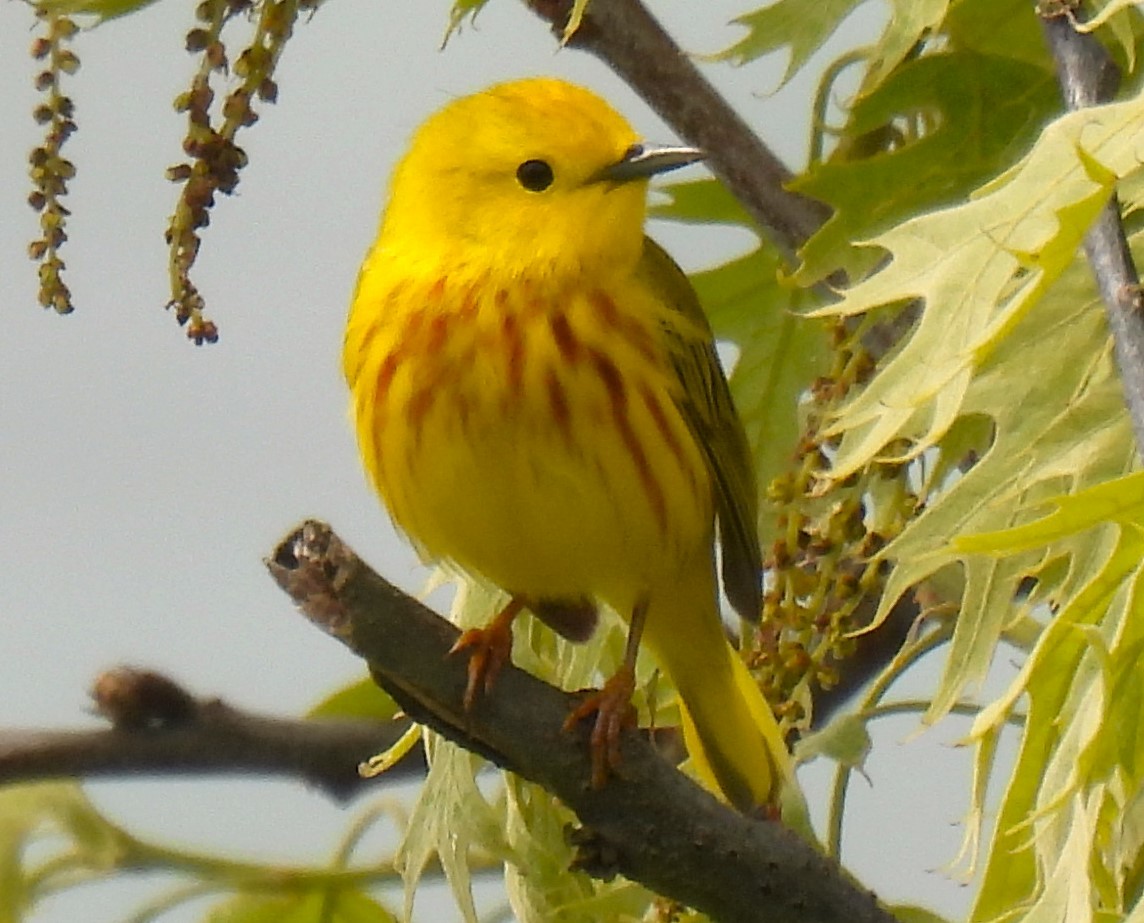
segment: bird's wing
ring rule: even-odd
[[[666,329],[671,359],[683,388],[677,404],[704,457],[713,479],[722,552],[722,572],[726,596],[742,617],[757,622],[761,606],[761,553],[757,529],[758,501],[755,473],[749,445],[716,353],[709,323],[686,275],[657,243],[647,237],[638,273],[642,279],[670,309],[683,316],[687,323]]]

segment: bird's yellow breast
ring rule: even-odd
[[[631,279],[611,279],[602,284],[565,284],[517,279],[502,285],[490,274],[456,272],[394,282],[383,252],[366,262],[347,334],[345,359],[365,463],[396,524],[431,558],[449,560],[526,599],[595,596],[625,613],[653,587],[667,584],[684,563],[710,554],[713,514],[709,473],[676,404],[680,387],[664,345],[663,325],[673,322],[669,313]]]

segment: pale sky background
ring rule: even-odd
[[[35,266],[24,255],[37,218],[27,206],[26,155],[40,136],[33,122],[32,14],[23,3],[0,2],[0,502],[0,726],[88,726],[86,690],[98,671],[122,662],[166,671],[193,689],[253,709],[294,715],[362,672],[358,661],[299,617],[265,573],[261,560],[288,528],[307,515],[325,519],[380,571],[409,590],[419,589],[425,576],[364,483],[348,421],[338,357],[346,306],[360,259],[374,232],[385,178],[415,124],[451,97],[512,76],[551,74],[581,82],[604,94],[652,140],[673,141],[669,132],[605,66],[579,51],[557,51],[544,26],[516,2],[499,0],[440,53],[447,2],[337,0],[300,25],[279,69],[280,102],[238,140],[251,157],[237,194],[215,207],[195,276],[222,331],[219,345],[195,349],[167,313],[165,224],[176,195],[162,171],[179,159],[184,120],[170,106],[193,70],[182,44],[195,4],[163,0],[152,8],[78,37],[82,71],[65,88],[76,101],[79,130],[64,151],[80,170],[71,187],[67,278],[79,310],[63,319],[36,306]],[[956,855],[968,793],[970,753],[948,747],[967,727],[956,721],[919,737],[912,718],[882,721],[865,781],[851,786],[845,860],[858,877],[890,901],[920,901],[955,917],[966,907],[967,891],[937,869]],[[322,862],[329,856],[361,802],[344,809],[292,782],[258,781],[99,783],[88,787],[96,803],[131,831],[163,841],[293,862]],[[809,78],[770,98],[784,63],[781,56],[740,70],[714,64],[707,71],[781,156],[796,166],[805,157]],[[124,919],[156,884],[85,888],[43,906],[35,923],[110,923]],[[724,23],[750,3],[670,1],[652,5],[692,51],[717,51],[740,33]],[[691,269],[719,258],[702,229],[658,231]],[[830,43],[829,58],[873,35],[882,12],[877,5]],[[438,897],[419,901],[420,919],[453,920],[452,904]],[[822,803],[830,766],[816,765],[805,773],[812,802]]]

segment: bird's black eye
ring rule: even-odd
[[[516,176],[521,185],[526,189],[533,192],[541,192],[548,188],[554,180],[554,175],[551,167],[546,161],[538,159],[532,159],[524,162],[517,168]]]

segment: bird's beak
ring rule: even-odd
[[[704,151],[691,147],[654,146],[643,144],[633,144],[624,154],[620,160],[604,168],[592,177],[592,181],[619,183],[648,178],[654,175],[676,169],[696,162],[705,158]]]

